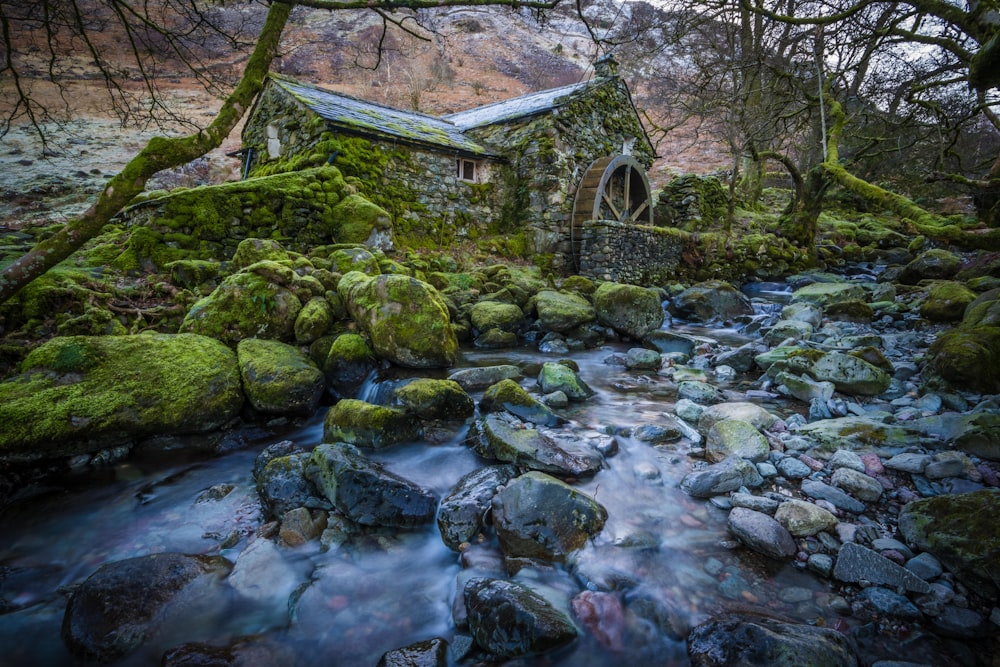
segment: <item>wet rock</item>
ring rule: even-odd
[[[772,667],[799,667],[803,665],[814,667],[857,667],[858,661],[846,637],[834,630],[801,624],[789,623],[760,615],[726,615],[708,621],[694,628],[688,637],[688,652],[693,667],[727,667],[735,665],[768,665]]]
[[[736,419],[724,419],[715,423],[709,430],[706,437],[706,456],[709,461],[718,462],[730,456],[737,456],[755,462],[765,461],[770,451],[770,447],[765,437],[751,423]]]
[[[657,329],[650,332],[643,337],[643,344],[647,347],[665,354],[679,353],[687,357],[693,356],[695,348],[708,339],[701,338],[663,329]]]
[[[386,652],[379,660],[377,667],[448,667],[448,642],[441,638],[433,638],[428,640],[421,641],[411,645]]]
[[[745,508],[769,515],[773,515],[781,501],[771,497],[761,496],[757,496],[747,493],[735,492],[730,497],[730,502],[733,507],[738,507]]]
[[[695,322],[730,322],[741,316],[751,315],[753,311],[749,299],[727,282],[716,280],[711,280],[694,285],[674,297],[669,306],[670,312],[676,317]]]
[[[806,403],[810,403],[815,400],[819,400],[824,405],[832,399],[836,386],[831,382],[826,381],[818,382],[813,380],[807,376],[801,376],[785,372],[778,372],[774,379],[784,388],[784,392],[779,386],[779,392],[786,393]]]
[[[343,399],[330,408],[324,420],[323,438],[327,442],[345,442],[362,447],[377,449],[417,439],[420,431],[419,421],[403,410],[385,406],[376,405],[355,399]]]
[[[905,564],[906,568],[925,581],[929,581],[936,578],[942,574],[943,570],[942,566],[938,560],[931,554],[926,551],[910,558]]]
[[[285,545],[291,547],[297,547],[318,538],[327,527],[327,512],[318,510],[310,510],[304,507],[298,507],[287,512],[281,516],[278,535]]]
[[[848,416],[839,418],[833,418],[798,426],[795,430],[798,434],[809,438],[821,444],[821,448],[832,452],[839,449],[858,450],[869,448],[880,450],[898,450],[921,442],[920,433],[914,426],[903,424],[890,424],[871,417]]]
[[[287,614],[289,598],[292,594],[307,578],[306,573],[295,568],[287,561],[274,543],[264,538],[256,538],[239,554],[227,582],[241,597],[273,612]]]
[[[836,516],[815,504],[801,500],[791,499],[781,504],[775,512],[775,519],[794,536],[799,537],[815,535],[820,532],[833,530],[838,522]]]
[[[493,329],[497,329],[503,332],[511,332],[515,333],[523,327],[524,314],[520,307],[515,304],[484,300],[473,305],[470,314],[471,323],[476,330],[483,332]]]
[[[425,378],[417,378],[396,388],[394,394],[396,399],[408,413],[425,420],[461,420],[473,415],[475,410],[475,402],[456,381]]]
[[[686,399],[702,405],[708,405],[722,401],[721,393],[714,387],[704,382],[694,381],[683,381],[678,384],[678,397],[681,399]]]
[[[497,365],[484,367],[460,369],[451,373],[447,378],[456,382],[467,391],[472,391],[485,389],[505,379],[516,379],[521,376],[521,370],[515,365]]]
[[[639,341],[649,332],[657,329],[663,324],[664,316],[659,295],[655,290],[633,285],[604,282],[594,291],[593,300],[597,318],[600,323],[613,329],[618,333]]]
[[[256,487],[266,518],[279,518],[287,512],[298,507],[328,508],[329,504],[324,499],[317,497],[317,492],[306,476],[306,469],[310,461],[310,453],[301,452],[277,457],[268,461],[260,471],[256,479]]]
[[[347,517],[358,524],[397,527],[406,527],[427,523],[433,519],[437,505],[437,497],[412,482],[387,471],[379,464],[368,459],[354,446],[342,443],[337,445],[321,444],[312,451],[312,461],[316,468],[312,481],[321,492]]]
[[[922,317],[934,322],[954,322],[962,319],[968,306],[976,299],[976,294],[960,283],[952,281],[937,281],[931,285],[928,295],[920,304],[920,313]]]
[[[805,367],[805,371],[818,381],[832,382],[838,391],[854,395],[877,395],[887,390],[891,382],[891,376],[884,371],[858,357],[837,352],[831,352],[823,354]]]
[[[823,315],[823,311],[821,307],[807,300],[802,300],[783,307],[781,314],[782,320],[790,320],[804,322],[815,328],[819,327],[822,321]]]
[[[793,339],[802,340],[807,339],[813,334],[813,326],[806,322],[799,320],[780,320],[770,327],[764,335],[764,340],[770,345],[776,345],[788,339]]]
[[[632,348],[628,350],[625,361],[626,368],[633,370],[659,370],[662,364],[662,359],[658,352],[644,348]]]
[[[866,468],[863,460],[854,452],[847,450],[837,450],[831,457],[828,462],[829,467],[835,470],[846,467],[859,472],[864,473]]]
[[[374,351],[362,335],[351,333],[344,333],[330,340],[329,345],[317,348],[318,343],[329,339],[321,339],[310,350],[323,350],[319,356],[313,355],[324,374],[326,380],[336,397],[353,396],[357,388],[377,366],[377,362]]]
[[[342,277],[338,286],[338,291],[352,317],[367,334],[377,355],[401,366],[417,368],[450,367],[457,357],[458,344],[445,303],[436,290],[428,284],[411,277],[400,275],[381,275],[370,278],[359,271],[350,271]]]
[[[478,646],[489,653],[504,658],[508,658],[545,653],[566,645],[577,637],[577,630],[572,621],[537,593],[518,583],[496,579],[474,578],[466,584],[463,594],[468,614],[469,630]]]
[[[613,593],[585,590],[572,599],[571,606],[573,613],[595,638],[600,644],[613,651],[622,651],[625,647],[627,631],[626,609],[618,595]]]
[[[809,303],[824,309],[831,304],[853,301],[866,301],[867,295],[862,287],[855,283],[833,282],[816,282],[799,288],[792,294],[791,304],[802,302]]]
[[[713,362],[716,366],[726,365],[731,367],[738,372],[749,372],[753,367],[755,356],[765,351],[764,347],[757,343],[751,342],[734,349],[719,353],[714,357]]]
[[[706,407],[698,419],[698,430],[705,434],[715,423],[724,419],[737,419],[748,422],[758,429],[767,430],[779,421],[777,417],[755,403],[745,402],[727,402]]]
[[[863,501],[870,502],[876,501],[881,497],[883,490],[881,484],[876,480],[861,472],[846,467],[836,469],[831,478],[831,483]]]
[[[954,605],[945,605],[941,613],[930,619],[930,624],[935,632],[944,636],[959,639],[973,639],[996,636],[998,632],[997,627],[981,614],[971,609],[959,607]]]
[[[848,495],[841,490],[817,480],[804,479],[801,486],[801,490],[804,495],[829,502],[837,508],[852,513],[859,514],[865,511],[866,507],[864,503]]]
[[[146,334],[134,336],[80,336],[53,338],[31,351],[21,364],[21,374],[0,383],[0,460],[28,462],[95,452],[153,436],[208,432],[226,424],[237,416],[244,401],[236,355],[221,342],[199,335]]]
[[[788,530],[770,516],[764,513],[736,506],[730,513],[728,519],[729,531],[743,544],[752,550],[772,558],[781,560],[789,558],[796,554],[797,548],[794,540]]]
[[[291,665],[295,663],[295,656],[292,650],[288,647],[261,636],[248,636],[234,638],[225,646],[196,642],[190,642],[172,648],[164,653],[159,667],[227,667],[237,665]]]
[[[545,289],[538,292],[535,296],[535,305],[540,327],[545,331],[564,333],[570,332],[580,326],[595,321],[596,313],[593,306],[585,298],[573,293]]]
[[[929,585],[914,574],[872,550],[855,543],[849,542],[842,545],[838,553],[833,575],[836,580],[852,583],[867,582],[877,585],[884,585],[919,593],[926,593],[930,591]]]
[[[632,437],[641,442],[653,444],[659,444],[676,441],[684,436],[682,430],[676,422],[668,421],[667,423],[657,424],[645,424],[632,429],[631,433]]]
[[[473,542],[477,536],[485,530],[486,516],[491,507],[491,502],[498,489],[516,476],[516,468],[510,465],[495,465],[477,469],[462,477],[449,494],[442,501],[437,514],[437,524],[445,545],[455,551],[459,551],[464,543]]]
[[[483,457],[553,474],[567,476],[591,475],[599,471],[603,463],[600,455],[590,447],[578,447],[570,448],[538,429],[526,428],[524,424],[514,419],[507,419],[499,414],[490,414],[478,424],[478,428],[470,439],[476,452]]]
[[[905,266],[899,276],[899,282],[906,284],[914,285],[925,279],[951,279],[959,270],[963,261],[960,256],[942,249],[935,248],[922,253]]]
[[[538,384],[541,390],[545,394],[561,390],[570,400],[579,401],[591,397],[594,392],[579,376],[574,370],[560,363],[547,362],[542,365],[538,378]]]
[[[1000,556],[998,528],[995,518],[1000,510],[1000,491],[989,489],[962,494],[945,495],[913,501],[905,506],[899,515],[899,529],[908,543],[933,555],[965,585],[985,597],[996,599],[1000,593],[994,576],[1000,569]]]
[[[511,481],[492,501],[493,522],[503,551],[507,557],[525,557],[561,561],[571,552],[583,546],[589,538],[600,532],[607,518],[607,510],[589,496],[554,478],[540,472],[529,472]]]
[[[763,480],[753,463],[742,458],[734,456],[702,469],[690,472],[681,479],[680,486],[681,490],[693,497],[700,498],[708,498],[712,496],[737,490],[742,486],[755,489],[763,484]]]
[[[879,614],[908,619],[920,619],[923,615],[916,606],[909,601],[906,597],[888,589],[877,586],[871,586],[861,591],[858,598],[868,603]]]
[[[172,601],[205,587],[229,573],[232,564],[220,557],[195,556],[173,553],[165,553],[137,557],[105,564],[85,580],[70,596],[63,619],[62,637],[70,652],[84,659],[100,662],[112,662],[134,651],[168,619],[163,615]]]
[[[479,410],[484,414],[505,410],[515,416],[528,422],[545,426],[557,426],[565,421],[553,412],[548,406],[534,398],[517,383],[513,380],[501,380],[487,389],[479,403]]]
[[[241,340],[237,347],[237,354],[244,392],[252,407],[259,412],[271,415],[307,416],[314,414],[325,389],[325,376],[307,356],[297,348],[279,341],[253,338]]]

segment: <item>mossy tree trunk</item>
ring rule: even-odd
[[[793,182],[793,195],[780,220],[781,233],[783,237],[814,254],[816,237],[818,230],[818,218],[822,210],[824,195],[832,182],[820,167],[813,167],[804,178],[793,161],[783,154],[769,151],[759,154],[761,165],[769,158],[785,166]]]
[[[186,164],[219,146],[237,124],[262,88],[293,5],[274,1],[270,6],[262,29],[239,82],[209,126],[195,134],[173,138],[155,137],[116,175],[111,179],[94,204],[78,217],[71,220],[53,236],[38,243],[27,253],[0,272],[0,303],[6,302],[23,287],[68,257],[101,231],[111,218],[143,190],[148,179],[159,171]]]

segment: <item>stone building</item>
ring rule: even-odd
[[[334,164],[361,193],[390,213],[396,235],[410,245],[445,245],[458,238],[474,238],[482,233],[505,234],[522,240],[526,254],[551,257],[552,268],[575,267],[581,224],[592,217],[641,224],[652,223],[652,200],[646,173],[654,158],[654,149],[644,131],[629,92],[611,57],[596,62],[593,79],[439,117],[386,107],[276,75],[270,77],[249,116],[243,134],[244,176],[259,176]]]

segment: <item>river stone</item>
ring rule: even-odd
[[[554,607],[540,595],[518,583],[498,579],[474,578],[467,582],[463,591],[470,632],[480,648],[493,655],[503,658],[510,658],[545,653],[559,648],[571,642],[577,635],[576,627],[566,615]]]
[[[517,332],[523,324],[524,314],[520,307],[514,304],[486,300],[478,302],[473,305],[469,315],[473,327],[480,332],[484,332],[494,328],[504,332]]]
[[[899,529],[907,542],[921,550],[931,553],[967,587],[986,597],[996,600],[1000,595],[995,574],[1000,571],[1000,532],[996,519],[1000,506],[1000,491],[991,488],[963,494],[945,495],[913,501],[905,506],[899,515]]]
[[[194,304],[185,316],[178,332],[206,335],[233,346],[242,339],[254,337],[283,340],[291,340],[294,336],[294,327],[303,304],[291,288],[293,270],[286,267],[289,275],[270,273],[263,275],[253,268],[266,264],[283,267],[273,262],[259,262],[245,270],[228,276],[214,291]]]
[[[445,667],[449,664],[448,657],[448,642],[442,638],[433,638],[389,651],[382,655],[376,667]]]
[[[870,502],[876,501],[881,497],[883,490],[882,486],[878,481],[862,472],[845,467],[836,469],[831,478],[831,483],[863,501]]]
[[[677,387],[678,399],[686,399],[701,405],[708,405],[722,401],[721,393],[714,387],[705,382],[686,380],[678,383]]]
[[[839,520],[830,512],[810,502],[794,499],[790,499],[779,506],[775,513],[775,519],[790,532],[793,536],[800,537],[815,535],[820,532],[834,530]]]
[[[903,423],[897,424],[887,424],[869,417],[850,416],[838,418],[826,419],[798,426],[795,430],[798,434],[820,443],[822,450],[832,452],[839,449],[858,450],[897,450],[920,443],[920,433],[914,426]]]
[[[287,512],[298,507],[329,508],[329,504],[324,499],[317,497],[315,489],[305,475],[310,459],[310,453],[301,452],[285,456],[280,456],[271,460],[264,465],[256,479],[256,488],[265,516],[272,519],[279,518]]]
[[[634,370],[659,370],[662,365],[663,361],[660,355],[657,351],[644,348],[632,348],[627,351],[625,363],[627,369]]]
[[[325,376],[299,348],[278,341],[253,338],[241,340],[236,348],[244,392],[252,407],[259,412],[271,415],[310,416],[316,411],[325,389]]]
[[[824,308],[831,304],[849,301],[867,301],[867,295],[864,289],[856,283],[833,282],[823,283],[816,282],[799,288],[792,294],[791,303],[806,302]]]
[[[935,579],[942,574],[943,568],[940,562],[931,554],[927,552],[924,552],[912,557],[905,563],[905,568],[909,570],[922,579],[928,581]]]
[[[814,328],[819,327],[822,322],[823,314],[822,308],[809,301],[799,301],[783,307],[781,314],[782,320],[791,320],[804,322],[809,324]]]
[[[491,502],[499,487],[503,486],[517,475],[516,468],[511,465],[494,465],[477,469],[463,476],[442,501],[437,514],[437,524],[445,545],[455,551],[460,551],[463,543],[470,543],[485,530],[486,516],[491,507]]]
[[[824,404],[832,398],[836,388],[832,382],[826,381],[816,381],[806,376],[801,376],[786,372],[778,372],[775,377],[776,382],[783,386],[788,393],[795,398],[806,403],[811,403],[814,399],[818,399]]]
[[[767,430],[779,421],[777,417],[758,405],[750,402],[727,402],[706,407],[698,419],[698,430],[703,433],[707,433],[715,423],[724,419],[737,419],[748,422],[760,430]]]
[[[770,667],[857,667],[858,660],[847,638],[835,630],[808,625],[785,622],[762,615],[722,615],[692,629],[687,639],[689,655],[692,667],[730,667],[738,665],[766,665]]]
[[[485,389],[505,379],[516,379],[522,375],[520,369],[513,365],[496,365],[483,367],[460,369],[449,374],[448,379],[453,380],[467,391],[472,391]]]
[[[971,609],[959,607],[954,605],[945,605],[941,613],[931,618],[929,623],[936,633],[948,637],[959,639],[974,639],[988,637],[995,637],[997,630],[996,626],[981,614]]]
[[[475,410],[475,402],[458,383],[452,380],[446,380],[426,378],[416,378],[394,389],[394,396],[407,413],[426,420],[460,420],[472,416]]]
[[[763,485],[763,479],[752,462],[736,456],[732,456],[718,463],[714,464],[702,469],[691,471],[681,479],[680,489],[692,497],[705,498],[737,490],[742,486],[753,488]]]
[[[686,289],[672,299],[669,305],[669,310],[675,317],[695,322],[730,322],[741,316],[752,315],[753,311],[750,301],[744,294],[725,281],[717,280],[708,280]]]
[[[367,334],[377,355],[401,366],[416,368],[450,367],[457,359],[458,345],[445,302],[432,286],[412,277],[392,274],[369,277],[359,271],[351,271],[342,277],[338,286],[338,292],[352,317]]]
[[[753,368],[755,356],[765,351],[765,347],[754,342],[750,342],[732,350],[725,351],[719,353],[713,358],[712,363],[717,367],[725,365],[730,367],[739,372],[748,372]]]
[[[765,437],[750,423],[737,419],[724,419],[715,423],[709,430],[706,437],[706,457],[709,461],[718,462],[730,456],[737,456],[755,462],[760,462],[766,459],[770,451],[770,447]]]
[[[566,333],[595,320],[596,314],[593,306],[584,298],[576,294],[568,292],[561,292],[550,289],[545,289],[538,292],[535,296],[535,306],[540,326],[543,331]]]
[[[377,367],[377,363],[374,351],[363,336],[353,333],[346,333],[337,336],[330,341],[329,347],[318,348],[314,345],[311,349],[323,349],[322,354],[312,356],[318,363],[326,378],[327,382],[337,396],[353,396],[361,384]]]
[[[376,405],[355,399],[343,399],[330,408],[324,420],[323,437],[325,442],[345,442],[361,447],[377,449],[417,439],[420,431],[419,421],[404,410],[385,406]]]
[[[865,472],[866,469],[864,461],[854,452],[847,450],[837,450],[829,460],[827,465],[832,469],[842,468],[845,467],[860,472]]]
[[[976,298],[976,294],[960,283],[953,281],[936,281],[931,285],[928,295],[920,304],[919,314],[926,319],[935,322],[953,322],[962,320],[967,308]]]
[[[918,593],[926,593],[930,591],[928,583],[906,569],[872,550],[853,542],[847,542],[842,545],[837,556],[837,560],[832,576],[839,581],[853,583],[868,582],[872,584],[890,586]]]
[[[817,480],[803,479],[801,486],[801,490],[804,495],[829,502],[839,509],[853,513],[859,514],[865,511],[866,505],[859,500],[850,496],[839,489]]]
[[[813,472],[811,468],[794,456],[786,456],[778,460],[775,465],[778,472],[787,479],[802,479],[809,476]]]
[[[796,544],[788,530],[770,516],[764,513],[741,507],[736,507],[730,513],[728,519],[729,531],[743,544],[752,550],[772,558],[782,560],[794,556],[797,550]]]
[[[587,541],[601,530],[608,516],[606,509],[589,496],[546,474],[532,471],[513,480],[492,499],[493,522],[504,554],[508,557],[539,558],[550,561],[562,561],[571,552],[582,547]]]
[[[602,466],[602,457],[592,448],[581,448],[568,449],[554,439],[538,429],[526,428],[524,424],[516,420],[506,419],[501,414],[489,414],[469,436],[475,451],[482,457],[515,464],[521,467],[563,476],[587,476],[595,474]]]
[[[705,342],[711,342],[710,339],[680,333],[664,329],[657,329],[650,332],[643,337],[644,346],[666,354],[679,353],[687,357],[692,356],[696,347]]]
[[[954,386],[963,390],[990,393],[1000,392],[1000,326],[961,326],[938,336],[928,350],[926,367],[929,373],[940,378]]]
[[[824,354],[807,366],[807,372],[819,381],[828,381],[833,383],[838,391],[854,395],[876,395],[888,390],[892,379],[889,374],[864,360],[854,356],[837,352],[829,352]]]
[[[277,546],[270,540],[258,537],[248,544],[238,556],[227,582],[241,597],[267,607],[269,609],[287,614],[289,598],[295,590],[309,578],[297,571],[285,558]]]
[[[89,453],[149,437],[213,431],[237,417],[244,401],[236,354],[217,340],[197,335],[144,334],[133,336],[81,336],[53,338],[31,351],[21,364],[21,374],[0,383],[0,461],[28,462]]]
[[[963,261],[960,256],[943,249],[934,248],[923,252],[905,266],[899,276],[899,282],[906,284],[914,285],[925,279],[951,279],[959,270]]]
[[[224,558],[173,553],[162,553],[137,557],[104,564],[73,591],[67,604],[62,625],[62,637],[70,652],[88,661],[111,662],[131,653],[156,632],[157,628],[170,619],[169,604],[173,600],[196,594],[213,582],[228,574],[232,566]],[[173,613],[193,613],[192,608],[174,608]]]
[[[480,410],[483,415],[504,410],[527,422],[538,425],[557,426],[565,421],[553,412],[548,405],[544,404],[533,397],[515,381],[510,379],[505,379],[489,387],[484,394],[480,402]]]
[[[862,590],[858,598],[870,604],[878,614],[913,620],[920,619],[923,614],[906,597],[888,589],[877,586],[871,586]]]
[[[312,451],[312,463],[316,466],[311,479],[317,488],[348,518],[358,524],[373,526],[406,527],[427,523],[434,518],[437,502],[435,496],[412,482],[385,470],[381,465],[367,458],[353,445],[341,443],[335,445],[321,444]]]
[[[544,362],[538,376],[538,384],[543,394],[547,394],[557,391],[562,391],[571,400],[579,401],[588,398],[594,394],[593,390],[584,382],[574,370],[562,364],[553,362]]]
[[[219,667],[241,665],[295,665],[295,656],[293,650],[288,646],[266,636],[256,635],[228,638],[226,645],[220,646],[215,643],[190,642],[174,646],[163,653],[159,667]]]
[[[780,320],[767,330],[764,336],[764,340],[770,345],[776,345],[790,338],[801,340],[808,339],[813,333],[814,329],[812,325],[807,322],[800,320]]]
[[[597,289],[593,295],[594,306],[597,318],[600,323],[613,329],[618,333],[639,341],[648,333],[659,328],[663,323],[664,315],[659,294],[654,290],[634,285],[604,282]]]

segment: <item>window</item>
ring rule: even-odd
[[[475,182],[477,181],[477,163],[472,160],[462,159],[460,158],[456,160],[457,170],[457,178],[464,181]]]

